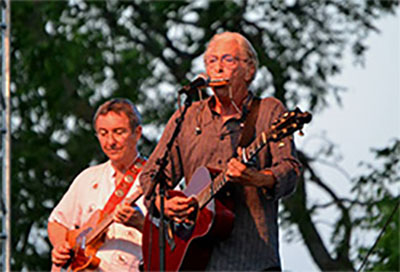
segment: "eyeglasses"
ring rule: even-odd
[[[248,59],[240,59],[239,57],[235,57],[230,54],[224,54],[220,59],[220,60],[225,67],[233,68],[234,67],[238,64],[238,61],[242,61],[247,62]],[[207,56],[205,59],[205,64],[208,66],[212,66],[219,62],[219,57],[211,55],[212,56]]]

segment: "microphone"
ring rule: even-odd
[[[207,87],[210,81],[210,79],[206,74],[202,73],[198,75],[195,80],[192,81],[188,84],[182,87],[178,92],[179,95],[184,94],[189,95],[192,91],[196,91],[197,89],[198,88]]]

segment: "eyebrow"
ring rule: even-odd
[[[118,129],[129,130],[127,128],[123,127],[116,127],[118,128],[114,128],[110,130],[105,128],[97,128],[97,130],[98,130],[101,131],[99,130],[111,131],[120,130]]]

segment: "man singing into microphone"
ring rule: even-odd
[[[248,88],[255,76],[258,64],[256,52],[247,39],[238,33],[225,32],[212,37],[204,56],[205,67],[214,95],[205,100],[193,103],[186,113],[180,133],[174,143],[165,172],[168,184],[173,187],[183,176],[187,184],[198,167],[203,166],[215,169],[227,169],[225,177],[229,180],[227,188],[215,198],[230,198],[234,203],[234,218],[233,228],[228,238],[216,242],[207,266],[207,270],[228,270],[281,271],[279,251],[277,215],[278,217],[278,200],[294,192],[300,172],[300,163],[296,158],[294,145],[291,139],[286,138],[278,143],[271,142],[261,150],[252,166],[245,165],[233,157],[241,140],[244,127],[254,127],[254,137],[269,129],[271,125],[285,110],[281,102],[274,98],[257,99]],[[179,110],[170,119],[158,144],[143,171],[141,181],[145,191],[150,189],[151,176],[157,169],[156,160],[162,156],[176,124],[175,119],[181,115]],[[165,200],[165,215],[176,222],[184,221],[195,210],[192,197],[175,196]],[[252,111],[257,111],[252,125],[247,125],[247,120]]]

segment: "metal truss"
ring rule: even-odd
[[[1,271],[11,271],[10,265],[11,255],[11,201],[11,174],[11,163],[10,159],[11,155],[11,137],[10,124],[11,118],[10,95],[10,7],[11,3],[10,0],[0,0],[1,20],[0,31],[1,29],[1,62],[2,66],[1,75],[1,93],[0,98],[1,120],[0,133],[2,138],[1,142],[2,182],[0,204],[0,212],[2,223],[2,229],[0,233],[1,251]]]

